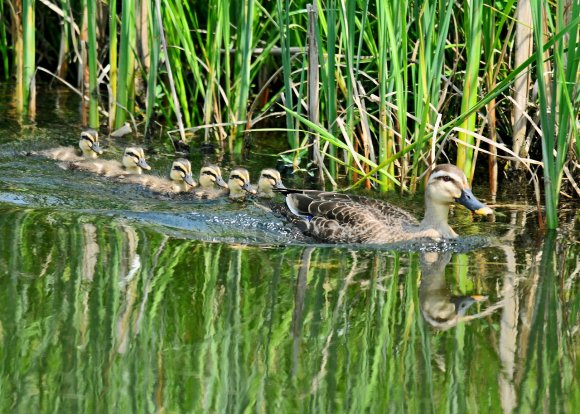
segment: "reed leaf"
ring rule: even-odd
[[[97,80],[98,75],[97,58],[97,51],[96,28],[97,23],[96,12],[96,3],[90,0],[87,2],[88,20],[88,56],[89,78],[89,126],[94,129],[98,129],[99,125],[99,96]]]

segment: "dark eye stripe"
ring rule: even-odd
[[[96,142],[95,141],[92,136],[88,135],[83,135],[82,138],[83,139],[88,141],[92,143]]]
[[[207,175],[211,176],[215,178],[217,178],[217,175],[212,171],[210,170],[206,170],[202,172],[203,175]]]
[[[185,175],[187,174],[187,173],[184,168],[183,168],[179,165],[175,165],[174,167],[174,171],[175,170],[179,171]]]
[[[268,179],[275,181],[277,181],[277,180],[274,176],[267,174],[262,174],[262,177]]]
[[[135,158],[138,160],[141,158],[138,154],[131,152],[127,152],[127,155]]]
[[[238,179],[243,183],[245,183],[245,179],[239,175],[235,174],[230,176],[230,179]]]

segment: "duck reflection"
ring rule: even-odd
[[[472,316],[468,318],[464,316],[467,311],[474,303],[486,300],[487,296],[480,295],[452,296],[445,280],[445,269],[451,258],[452,252],[425,252],[421,254],[420,261],[422,274],[421,281],[419,288],[419,300],[422,315],[428,324],[435,328],[445,330],[457,325],[460,321],[485,316],[482,314]]]

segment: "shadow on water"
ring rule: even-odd
[[[33,145],[75,144],[78,129],[62,132],[68,113],[65,95],[57,95],[54,113],[44,111],[46,129],[21,130],[0,119],[0,129],[18,137],[0,135],[0,412],[237,412],[242,411],[281,412],[579,412],[580,246],[578,209],[563,211],[562,232],[543,235],[538,231],[534,207],[509,199],[510,207],[499,203],[496,223],[476,222],[463,209],[456,209],[451,219],[456,230],[464,236],[454,243],[393,246],[343,246],[315,244],[259,205],[160,198],[140,189],[77,172],[59,170],[54,162],[18,155]],[[159,171],[165,171],[172,159],[161,155],[150,162]],[[248,165],[254,176],[266,163]],[[406,201],[405,207],[418,213],[421,208]]]

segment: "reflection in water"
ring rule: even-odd
[[[422,314],[425,319],[431,326],[441,329],[447,329],[456,325],[460,322],[470,306],[477,302],[485,301],[488,297],[480,295],[458,296],[452,296],[445,280],[445,269],[451,258],[451,252],[425,252],[421,254],[420,260],[422,275],[419,290],[419,298]],[[478,318],[486,315],[488,312],[473,316],[468,319]]]
[[[331,246],[250,246],[200,242],[177,237],[116,217],[0,206],[0,410],[4,412],[104,412],[167,412],[292,411],[418,412],[496,410],[534,412],[543,411],[548,405],[556,411],[578,411],[577,400],[567,398],[580,386],[576,372],[579,343],[580,300],[578,293],[580,246],[549,236],[540,247],[512,252],[505,246],[461,254],[433,253],[422,254]],[[457,292],[485,293],[490,299],[474,304]]]

